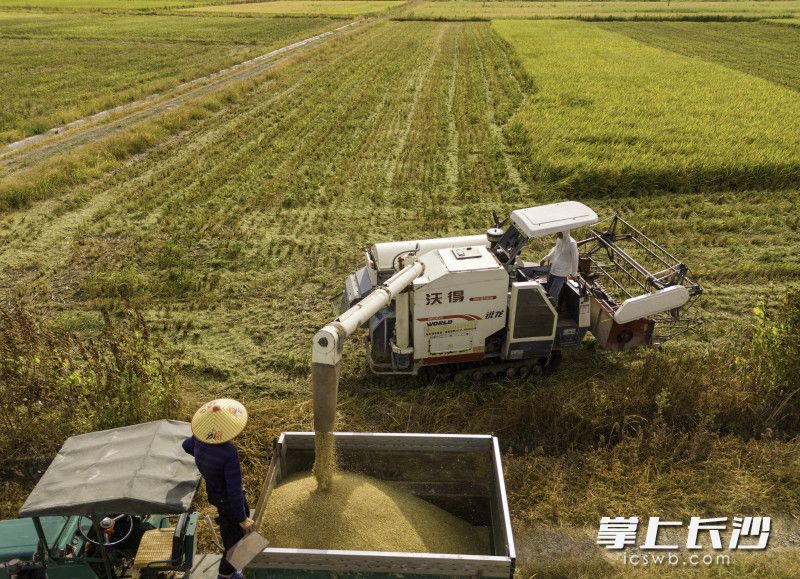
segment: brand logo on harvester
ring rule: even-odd
[[[728,530],[729,517],[714,517],[710,518],[692,517],[686,527],[686,541],[678,543],[680,531],[684,526],[683,521],[663,521],[658,517],[649,517],[644,542],[637,545],[639,517],[601,517],[596,543],[610,550],[625,550],[630,547],[646,553],[624,553],[623,563],[643,566],[665,564],[674,566],[687,564],[692,566],[718,564],[729,565],[732,561],[730,555],[718,552],[726,549],[731,551],[744,550],[766,550],[771,530],[771,517],[751,516],[737,516],[732,518],[729,538],[722,535]],[[686,556],[680,553],[681,548],[690,552],[708,548],[712,548],[717,553],[692,553]],[[672,528],[669,539],[659,538],[659,530]],[[672,551],[668,553],[654,554],[649,551]]]
[[[453,319],[449,319],[445,320],[441,320],[429,321],[426,325],[430,327],[431,326],[439,326],[448,325],[453,323]]]
[[[422,322],[428,322],[428,323],[436,321],[451,321],[455,320],[476,321],[481,319],[481,315],[471,314],[454,314],[450,315],[438,316],[433,317],[429,317],[417,318],[417,321]]]

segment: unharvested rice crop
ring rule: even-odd
[[[673,19],[741,19],[774,18],[800,14],[800,3],[796,0],[785,0],[772,2],[758,1],[684,1],[660,2],[622,1],[582,2],[565,1],[547,2],[517,2],[495,1],[486,2],[458,0],[446,1],[429,1],[412,4],[405,15],[410,18],[429,19],[541,19],[564,18],[627,20],[632,19],[666,20]]]
[[[318,492],[314,477],[305,472],[289,478],[274,489],[267,503],[261,531],[272,547],[316,549],[461,554],[487,554],[486,529],[473,527],[468,523],[392,484],[359,474],[343,473],[335,475],[330,492]]]
[[[509,122],[506,132],[530,181],[559,189],[563,194],[583,196],[645,194],[660,192],[795,188],[800,176],[800,95],[796,91],[729,68],[648,46],[590,23],[570,21],[494,21],[491,26],[517,50],[537,89]]]
[[[220,5],[195,8],[193,11],[204,12],[250,14],[259,14],[312,15],[345,17],[372,14],[380,12],[403,4],[404,0],[277,0],[267,2],[243,3]]]
[[[695,58],[721,64],[727,67],[760,77],[795,90],[800,90],[800,27],[774,26],[759,22],[732,23],[662,22],[614,22],[599,25],[604,29],[622,34],[646,44]]]

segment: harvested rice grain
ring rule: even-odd
[[[318,489],[322,491],[329,491],[331,486],[333,477],[336,471],[335,439],[333,433],[316,431],[315,436],[315,462],[312,471],[317,482]]]
[[[327,492],[318,492],[315,477],[308,473],[300,473],[288,478],[273,491],[267,503],[261,531],[273,547],[466,554],[487,554],[486,528],[478,528],[395,485],[359,474],[339,472],[333,475],[333,483]]]

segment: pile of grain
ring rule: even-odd
[[[318,491],[314,475],[301,473],[287,479],[273,491],[267,504],[261,531],[273,547],[440,553],[457,554],[487,554],[486,529],[473,527],[466,522],[392,484],[365,476],[351,473],[338,473],[333,476],[333,483],[327,492]]]

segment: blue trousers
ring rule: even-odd
[[[548,279],[546,285],[547,292],[556,308],[558,308],[559,298],[567,278],[564,276],[556,276],[548,273]]]
[[[219,527],[223,545],[226,552],[245,536],[245,531],[240,527],[238,523],[232,515],[231,510],[225,499],[213,500],[208,501],[217,508],[218,514],[216,521]],[[219,568],[219,575],[230,575],[237,571],[224,557],[224,552],[223,557],[220,561]],[[249,506],[245,497],[245,513],[249,516]]]

